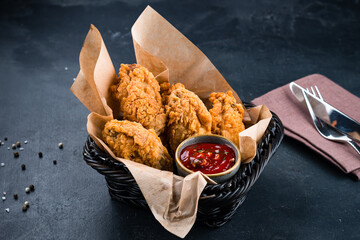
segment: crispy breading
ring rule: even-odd
[[[209,110],[212,117],[212,133],[221,135],[231,140],[238,146],[239,142],[239,133],[245,129],[244,123],[243,122],[244,110],[241,104],[236,104],[236,100],[233,96],[232,92],[228,91],[227,93],[219,92],[215,92],[210,94],[209,100],[213,103],[213,108]]]
[[[160,86],[153,74],[144,67],[138,64],[121,64],[121,67],[119,71],[119,76],[110,88],[110,90],[113,96],[120,101],[120,109],[123,115],[124,119],[141,123],[146,129],[154,129],[157,134],[158,135],[162,133],[166,124],[166,118],[165,111],[160,93]]]
[[[164,104],[165,107],[169,94],[170,94],[170,83],[168,82],[164,82],[160,84],[160,90],[162,99],[162,103]]]
[[[189,90],[185,89],[184,85],[177,83],[169,88],[169,94],[165,94],[164,99],[167,119],[168,119],[166,131],[171,150],[174,154],[178,145],[184,140],[194,135],[211,133],[211,116],[205,105],[197,95]]]
[[[104,142],[109,146],[116,156],[127,159],[153,167],[162,170],[172,171],[173,167],[173,160],[166,149],[162,144],[160,138],[158,137],[153,129],[147,130],[139,123],[129,121],[125,120],[121,121],[116,120],[112,120],[107,122],[102,133]]]

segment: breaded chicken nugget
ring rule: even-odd
[[[170,147],[173,153],[175,152],[178,145],[184,140],[194,135],[199,134],[204,134],[211,133],[211,116],[206,107],[199,97],[194,93],[186,89],[183,84],[178,83],[170,87],[169,94],[164,96],[163,95],[164,99],[167,119],[168,119],[166,132]]]
[[[227,93],[219,92],[215,93],[211,93],[209,100],[213,103],[213,108],[209,110],[212,117],[212,133],[221,135],[231,140],[238,146],[239,142],[239,133],[245,129],[244,123],[243,122],[244,110],[241,104],[236,104],[236,100],[233,96],[232,92],[228,91]]]
[[[138,64],[121,64],[121,67],[119,71],[119,76],[110,88],[110,90],[113,96],[120,101],[120,109],[123,115],[124,119],[141,123],[146,129],[154,129],[157,134],[158,135],[162,133],[166,124],[166,116],[160,93],[160,88],[159,84],[151,72],[150,72],[144,67]]]
[[[116,156],[127,159],[153,167],[162,170],[172,171],[173,167],[173,160],[157,135],[153,129],[147,130],[139,123],[129,121],[125,120],[121,121],[116,120],[112,120],[107,122],[102,133],[104,142],[109,146]]]

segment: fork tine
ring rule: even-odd
[[[315,88],[320,99],[323,100],[324,100],[317,86],[315,84]]]
[[[313,87],[311,85],[311,91],[314,96],[317,97],[316,93],[315,92]]]
[[[305,90],[312,95],[317,98],[319,96],[317,96],[315,91],[313,87],[311,85],[310,90],[311,88],[311,93],[310,93],[308,88]],[[317,119],[321,127],[322,126],[323,127],[324,126],[322,122],[323,121],[319,121],[321,120],[314,114],[316,119]],[[316,85],[315,87],[317,88]],[[321,98],[321,95],[320,96]]]
[[[318,128],[318,123],[321,127],[322,125],[322,124],[316,116],[313,110],[309,100],[305,92],[303,90],[303,94],[304,98],[306,104],[311,117],[315,126],[315,128],[319,131],[320,135],[321,133]],[[307,90],[308,92],[308,89]]]

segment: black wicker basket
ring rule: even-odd
[[[224,183],[213,185],[207,185],[200,196],[197,215],[197,221],[211,227],[220,227],[230,220],[240,205],[244,202],[247,193],[255,182],[270,159],[277,149],[283,139],[284,133],[283,125],[277,115],[273,113],[273,116],[265,133],[257,147],[257,153],[253,161],[247,164],[241,165],[237,174],[231,179]],[[85,162],[105,177],[111,198],[116,200],[149,209],[147,204],[136,182],[126,166],[122,163],[114,159],[109,155],[101,150],[89,136],[84,147],[84,158]],[[254,106],[249,104],[245,104],[246,108]]]

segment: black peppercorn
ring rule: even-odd
[[[40,159],[41,158],[43,157],[43,153],[41,152],[38,153]]]
[[[16,145],[18,148],[21,147],[21,143],[18,141],[16,144]]]
[[[57,161],[55,160],[53,160],[53,164],[56,165],[57,163]]]
[[[60,142],[58,145],[59,149],[62,149],[63,147],[63,143]]]
[[[26,168],[25,164],[22,164],[21,167],[22,170],[25,170]]]
[[[12,149],[16,149],[16,145],[14,144],[12,144]]]
[[[34,185],[31,184],[29,187],[31,191],[34,191],[35,187],[34,189]]]
[[[19,153],[17,152],[15,152],[13,153],[15,158],[18,158],[19,157]]]
[[[13,196],[16,201],[18,199],[18,195],[16,194],[13,195]]]
[[[27,211],[27,206],[24,204],[22,207],[22,211],[24,212]]]
[[[4,141],[7,141],[9,139],[6,137],[5,136]]]

